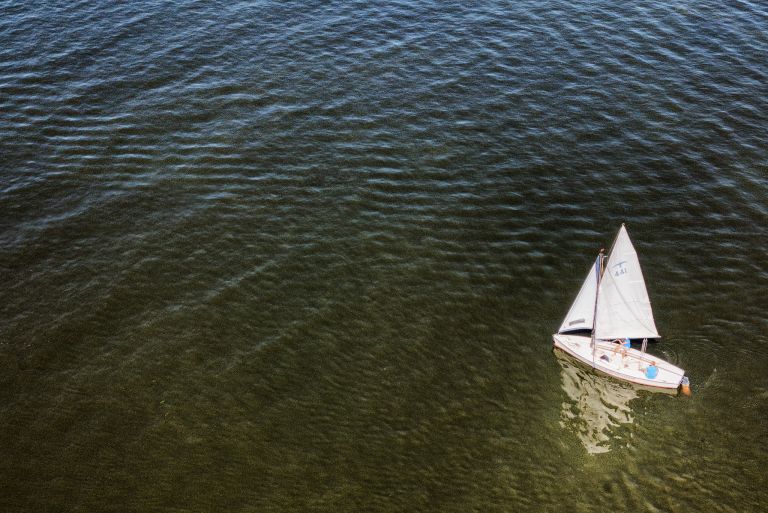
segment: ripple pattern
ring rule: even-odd
[[[61,2],[0,0],[0,424],[0,507],[4,510],[187,511],[550,511],[568,504],[573,511],[755,511],[768,502],[764,450],[743,440],[763,440],[767,396],[768,180],[768,11],[760,1],[641,1],[626,5],[603,1],[453,1]],[[628,394],[612,432],[574,433],[562,419],[583,427],[548,341],[600,246],[607,244],[624,221],[637,244],[663,340],[651,349],[686,368],[694,383],[693,400]],[[589,454],[579,439],[599,440],[603,454]]]

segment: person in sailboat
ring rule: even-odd
[[[654,379],[657,377],[658,373],[658,368],[655,361],[652,361],[650,365],[642,369],[641,370],[645,372],[645,377],[649,379]]]
[[[623,341],[620,339],[616,339],[613,341],[616,345],[614,348],[613,353],[615,354],[621,351],[621,356],[624,357],[627,355],[627,352],[631,345],[630,339],[625,337]]]

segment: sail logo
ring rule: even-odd
[[[612,266],[612,272],[615,278],[620,276],[628,273],[628,269],[626,265],[626,261],[622,261]]]

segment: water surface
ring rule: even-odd
[[[0,504],[4,511],[359,511],[761,511],[768,502],[764,440],[768,434],[768,256],[768,99],[768,10],[758,1],[539,2],[217,2],[0,2]],[[598,249],[608,244],[625,221],[641,258],[662,339],[650,351],[686,369],[693,383],[692,399],[628,390],[562,364],[551,352],[551,340]]]

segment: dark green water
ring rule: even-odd
[[[0,2],[0,510],[5,511],[309,511],[756,512],[768,509],[768,255],[768,64],[768,11],[761,2],[653,1],[620,5],[609,2],[262,2]],[[554,357],[550,342],[598,249],[608,244],[625,221],[641,258],[662,341],[649,350],[684,368],[693,382],[691,398],[644,393],[594,376]]]

